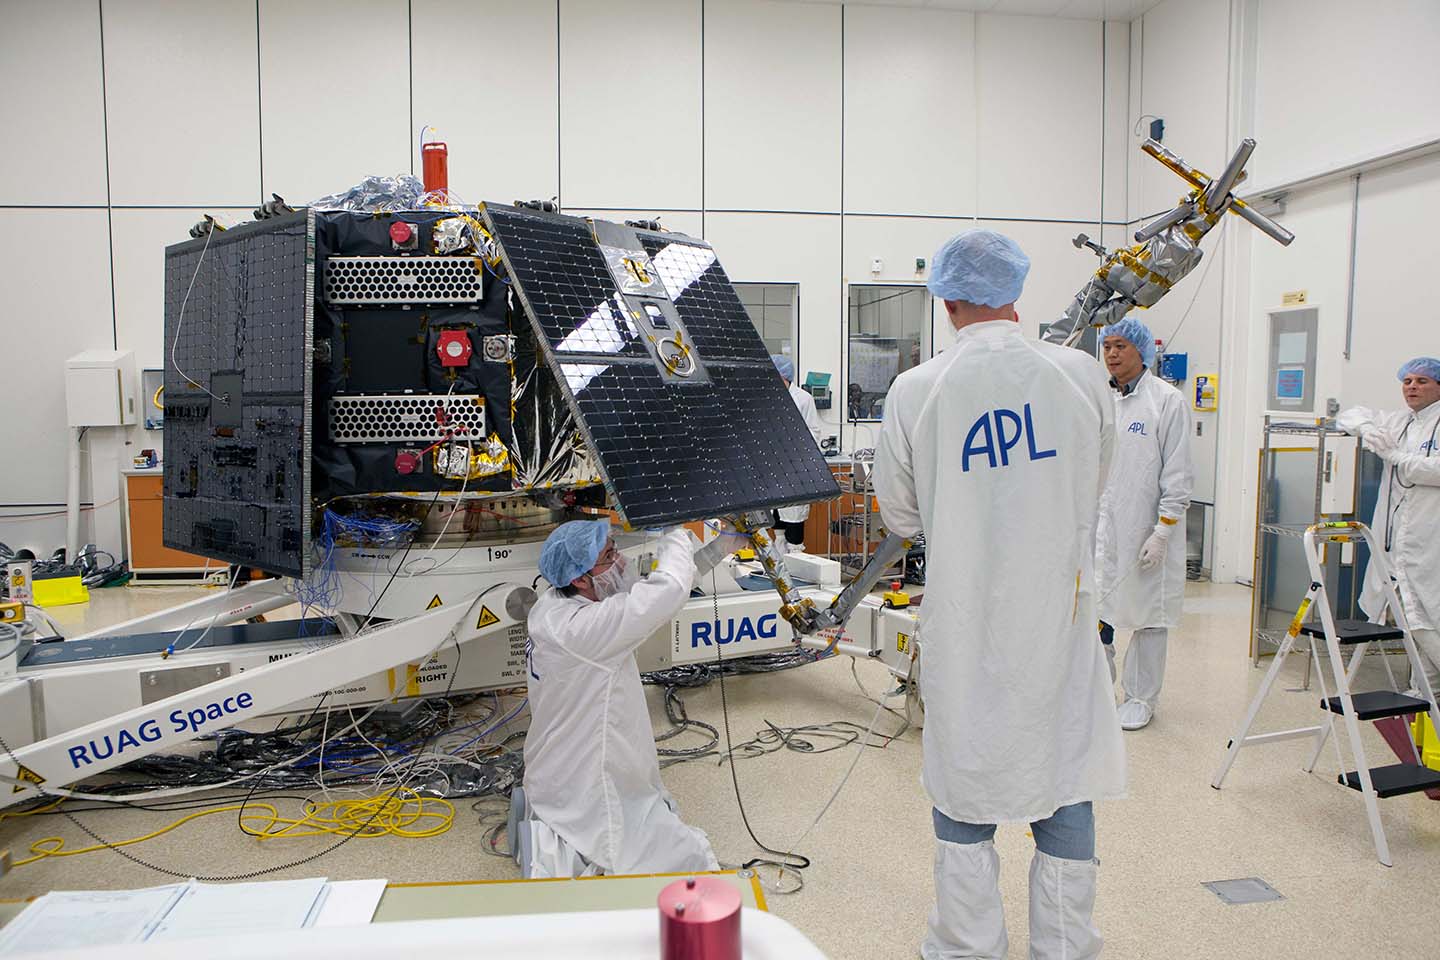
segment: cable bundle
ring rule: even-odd
[[[308,578],[294,580],[291,591],[302,608],[302,620],[308,624],[310,611],[316,609],[328,614],[336,610],[343,594],[340,574],[336,567],[336,551],[343,547],[394,549],[409,545],[419,527],[418,522],[357,514],[345,515],[326,508],[323,514],[321,529],[316,545],[319,557]]]

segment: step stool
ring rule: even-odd
[[[1296,738],[1313,738],[1313,750],[1304,772],[1312,772],[1327,740],[1335,733],[1335,716],[1343,717],[1355,770],[1348,770],[1339,735],[1333,737],[1340,770],[1338,783],[1361,793],[1379,861],[1389,867],[1392,862],[1376,800],[1440,788],[1440,771],[1424,766],[1412,735],[1408,741],[1413,761],[1370,768],[1361,737],[1360,721],[1428,713],[1432,722],[1440,728],[1440,713],[1421,662],[1386,559],[1368,526],[1357,522],[1325,522],[1308,527],[1304,535],[1304,550],[1312,581],[1236,736],[1229,741],[1223,760],[1210,785],[1219,790],[1241,748]],[[1370,563],[1375,564],[1385,588],[1386,609],[1394,616],[1396,627],[1384,624],[1384,610],[1373,621],[1335,620],[1324,588],[1320,553],[1316,540],[1349,542],[1362,537],[1370,549]],[[1300,633],[1312,638],[1310,653],[1321,690],[1320,707],[1326,719],[1319,725],[1261,734],[1249,733]],[[1352,692],[1352,687],[1369,643],[1400,639],[1413,672],[1421,687],[1419,698],[1400,693],[1387,657],[1384,662],[1392,690]],[[1336,696],[1330,696],[1318,652],[1318,642],[1325,643]],[[1318,611],[1320,623],[1305,623],[1313,608]],[[1353,648],[1347,665],[1342,653],[1343,646]]]

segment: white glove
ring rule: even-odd
[[[1352,407],[1342,411],[1335,417],[1336,427],[1353,436],[1359,437],[1363,440],[1367,434],[1374,426],[1375,412],[1369,408],[1363,407]]]
[[[1366,433],[1362,445],[1373,452],[1383,460],[1389,463],[1393,463],[1405,452],[1387,432],[1377,428],[1373,428]]]
[[[1161,522],[1154,529],[1141,548],[1139,564],[1142,570],[1151,570],[1160,564],[1166,555],[1172,525]]]

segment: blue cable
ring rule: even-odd
[[[470,745],[482,741],[486,737],[515,718],[528,704],[528,697],[522,700],[511,713],[472,739],[450,751],[451,755],[456,755]]]

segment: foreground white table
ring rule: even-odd
[[[305,930],[277,935],[197,939],[34,954],[28,956],[82,960],[194,960],[198,956],[213,960],[254,960],[395,960],[396,956],[475,957],[480,946],[490,955],[538,960],[659,960],[659,913],[654,909],[517,915],[380,923],[363,926]],[[742,913],[742,938],[745,960],[827,960],[802,933],[777,916],[747,907]]]

